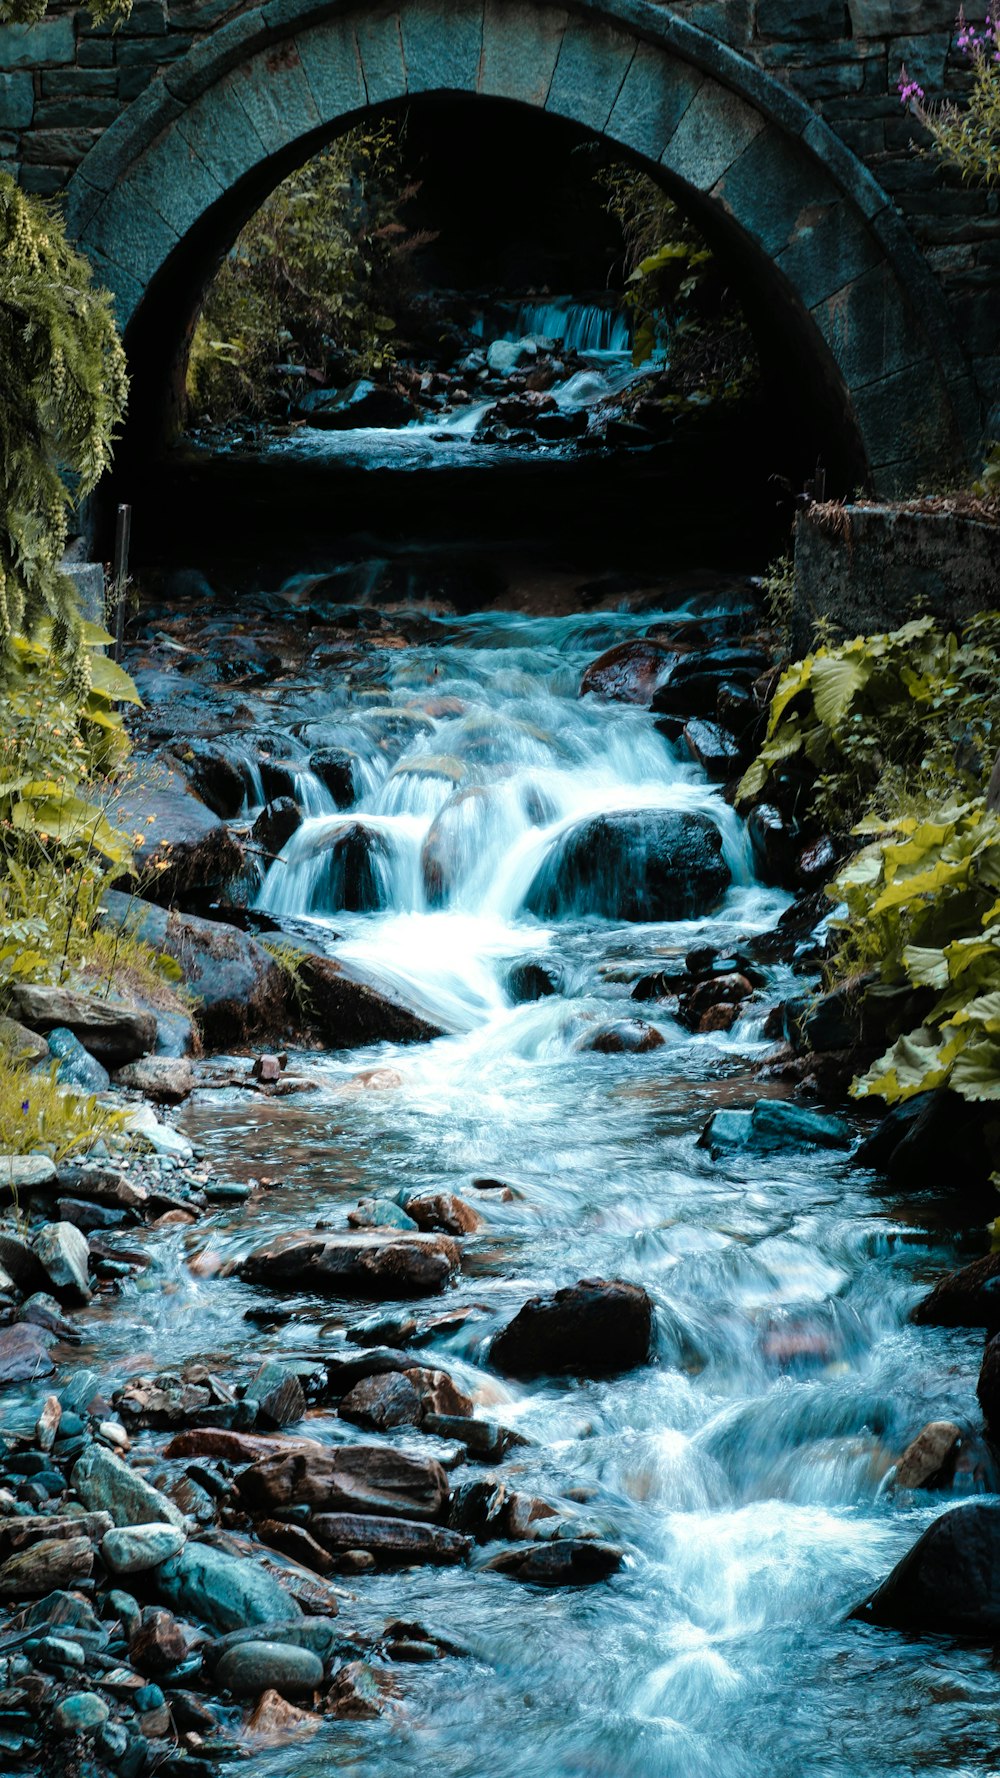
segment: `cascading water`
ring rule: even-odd
[[[973,1331],[915,1328],[907,1315],[927,1275],[952,1257],[935,1205],[892,1193],[831,1149],[713,1155],[697,1138],[712,1110],[783,1089],[746,1072],[763,1053],[762,1011],[802,983],[773,965],[765,992],[730,1032],[691,1033],[661,1004],[631,998],[637,980],[705,942],[727,952],[775,922],[788,898],[753,881],[740,821],[699,771],[661,737],[646,710],[577,698],[581,670],[597,653],[654,621],[649,613],[542,619],[499,613],[422,620],[420,646],[384,651],[381,681],[283,684],[284,718],[304,749],[350,748],[360,764],[356,805],[309,816],[265,878],[261,907],[306,923],[346,963],[400,994],[446,1034],[428,1043],[298,1056],[314,1090],[290,1098],[196,1097],[182,1117],[222,1182],[269,1181],[207,1239],[229,1257],[287,1230],[342,1226],[359,1197],[399,1200],[411,1188],[459,1193],[483,1219],[464,1243],[461,1277],[441,1300],[375,1306],[295,1298],[290,1319],[231,1276],[193,1276],[185,1261],[206,1230],[156,1229],[150,1274],[125,1286],[100,1334],[109,1364],[149,1350],[164,1367],[205,1356],[250,1370],[270,1356],[316,1366],[352,1332],[373,1344],[418,1341],[419,1363],[445,1367],[486,1414],[524,1437],[502,1464],[453,1472],[548,1498],[577,1530],[620,1543],[627,1562],[611,1580],[591,1588],[525,1587],[475,1566],[351,1576],[340,1619],[346,1634],[379,1635],[389,1618],[421,1622],[465,1653],[393,1671],[401,1694],[378,1721],[330,1721],[312,1738],[253,1750],[259,1778],[483,1778],[782,1778],[938,1778],[995,1771],[997,1687],[987,1651],[873,1631],[846,1616],[942,1508],[940,1496],[893,1497],[892,1462],[928,1419],[972,1423],[981,1340]],[[589,916],[579,904],[545,919],[528,911],[538,874],[580,823],[639,810],[711,822],[733,880],[719,901],[697,917],[637,921]],[[592,1277],[640,1281],[656,1302],[655,1362],[620,1377],[511,1382],[489,1365],[489,1339],[533,1293]],[[648,1054],[597,1054],[588,1042],[601,1024],[642,1013],[664,1040]],[[458,1449],[404,1427],[371,1438],[458,1463]],[[307,1434],[328,1443],[357,1436],[340,1418],[315,1411]]]

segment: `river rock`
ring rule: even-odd
[[[68,1736],[94,1735],[107,1721],[110,1713],[108,1705],[93,1692],[75,1692],[67,1695],[56,1705],[48,1719],[56,1735]]]
[[[935,1421],[927,1424],[905,1450],[898,1463],[893,1481],[894,1488],[906,1490],[941,1488],[950,1485],[962,1436],[960,1428],[952,1422]]]
[[[87,1299],[90,1293],[89,1272],[89,1248],[85,1236],[71,1222],[63,1221],[44,1225],[34,1239],[34,1250],[53,1288],[74,1298]]]
[[[116,1526],[124,1526],[168,1523],[181,1530],[185,1528],[184,1516],[172,1502],[121,1459],[102,1447],[94,1445],[80,1458],[72,1471],[71,1484],[83,1504],[91,1510],[108,1512]]]
[[[379,385],[367,378],[360,378],[343,389],[323,389],[310,391],[299,398],[295,411],[298,418],[306,420],[310,426],[323,430],[339,431],[357,428],[396,428],[404,426],[414,417],[414,411],[407,398],[394,390]]]
[[[314,1513],[310,1523],[311,1532],[323,1546],[333,1552],[363,1550],[372,1554],[378,1564],[385,1566],[408,1565],[412,1563],[448,1564],[467,1560],[472,1548],[472,1539],[431,1523],[353,1513]]]
[[[218,817],[227,820],[239,815],[246,801],[246,782],[241,762],[220,743],[199,738],[176,737],[167,742],[166,752],[196,796]]]
[[[365,1046],[379,1042],[424,1042],[442,1035],[442,1030],[400,1000],[394,992],[365,980],[345,963],[290,943],[286,944],[308,1003],[310,1029],[329,1047],[337,1049]]]
[[[585,669],[580,686],[580,696],[593,695],[604,700],[629,703],[648,708],[655,693],[666,680],[680,658],[678,652],[648,638],[636,638],[614,646],[596,659]]]
[[[65,1535],[41,1539],[9,1557],[0,1566],[0,1598],[15,1600],[45,1596],[55,1590],[73,1587],[90,1577],[93,1565],[93,1549],[89,1537]]]
[[[665,1040],[658,1029],[642,1020],[632,1019],[619,1021],[601,1027],[581,1044],[582,1049],[605,1054],[646,1053],[662,1046]]]
[[[912,1309],[911,1320],[922,1325],[984,1327],[993,1335],[1000,1331],[1000,1252],[989,1254],[946,1276]]]
[[[329,792],[338,808],[343,809],[351,807],[355,801],[364,779],[360,755],[347,747],[330,747],[314,749],[310,757],[310,768]]]
[[[455,889],[480,860],[497,804],[497,791],[493,785],[473,784],[455,791],[438,812],[425,837],[421,851],[421,871],[428,903],[435,908],[443,905]]]
[[[27,1064],[43,1061],[48,1055],[48,1045],[40,1035],[23,1024],[5,1015],[0,1015],[0,1053],[6,1052],[9,1057]]]
[[[36,1031],[48,1033],[59,1027],[68,1029],[90,1054],[109,1067],[115,1067],[136,1059],[153,1048],[156,1040],[156,1021],[151,1013],[124,1006],[100,996],[74,989],[33,984],[18,984],[12,992],[12,1003],[19,1019]]]
[[[147,839],[137,868],[146,896],[165,907],[190,895],[222,890],[242,872],[244,851],[228,827],[194,794],[168,761],[141,765],[135,781],[113,803],[110,817],[125,832],[142,831]]]
[[[699,1146],[707,1147],[714,1160],[726,1151],[745,1149],[765,1153],[800,1147],[847,1147],[851,1140],[850,1127],[840,1118],[808,1109],[785,1100],[758,1100],[752,1111],[740,1111],[724,1108],[715,1112],[706,1124],[699,1139]]]
[[[1000,1335],[994,1335],[986,1344],[977,1385],[977,1394],[983,1413],[987,1433],[994,1436],[1000,1429]]]
[[[404,1202],[406,1212],[421,1230],[443,1232],[450,1235],[459,1236],[474,1233],[484,1225],[482,1219],[473,1207],[453,1193],[418,1191],[407,1195]]]
[[[56,1061],[56,1075],[61,1085],[86,1094],[103,1093],[110,1087],[110,1076],[107,1069],[91,1054],[68,1028],[56,1026],[48,1035],[48,1049],[50,1057]]]
[[[208,1046],[215,1048],[248,1042],[255,1037],[270,1036],[284,1029],[292,999],[291,979],[274,958],[250,936],[225,923],[172,911],[111,891],[102,898],[102,921],[123,927],[173,959],[181,969],[186,985],[198,1000],[198,1015]]]
[[[135,1212],[141,1211],[149,1200],[146,1188],[134,1182],[118,1169],[101,1162],[83,1162],[68,1160],[58,1163],[57,1182],[60,1191],[72,1197]]]
[[[45,1290],[48,1284],[47,1275],[38,1257],[29,1241],[11,1229],[0,1226],[0,1266],[14,1285],[27,1294]]]
[[[965,1637],[980,1642],[994,1642],[1000,1630],[1000,1504],[975,1501],[955,1507],[934,1521],[877,1590],[853,1615],[866,1621],[917,1635],[947,1635]]]
[[[445,1472],[435,1460],[415,1457],[389,1446],[366,1445],[340,1446],[281,1452],[255,1462],[238,1477],[238,1492],[251,1511],[272,1513],[303,1505],[327,1512],[368,1513],[412,1519],[435,1519],[441,1512],[449,1494]]]
[[[184,1057],[149,1056],[127,1065],[118,1071],[115,1077],[115,1085],[138,1090],[155,1103],[164,1104],[178,1104],[189,1096],[194,1086],[194,1073],[190,1061]]]
[[[574,914],[595,916],[625,921],[662,921],[694,917],[710,912],[730,883],[730,872],[724,860],[719,830],[706,815],[652,809],[599,814],[574,825],[560,836],[539,868],[524,900],[528,910],[546,920]]]
[[[282,796],[269,803],[256,819],[251,832],[253,843],[272,859],[281,854],[291,837],[302,826],[303,816],[293,797]]]
[[[215,1677],[222,1687],[237,1696],[256,1696],[269,1688],[293,1695],[314,1690],[321,1684],[323,1677],[323,1662],[310,1650],[279,1642],[263,1641],[248,1641],[228,1648],[216,1666]]]
[[[129,1654],[131,1661],[144,1675],[157,1676],[170,1672],[185,1660],[188,1652],[187,1637],[171,1611],[156,1607],[148,1607],[142,1611],[140,1622],[130,1637]]]
[[[17,1197],[22,1194],[29,1195],[36,1190],[52,1186],[57,1178],[55,1164],[49,1156],[42,1154],[21,1155],[0,1154],[0,1193]]]
[[[291,1704],[272,1688],[261,1694],[246,1724],[246,1733],[256,1741],[271,1744],[282,1744],[289,1738],[314,1733],[324,1725],[324,1718],[314,1712],[302,1710]]]
[[[396,1687],[389,1673],[362,1661],[346,1662],[336,1673],[329,1695],[329,1708],[336,1717],[351,1719],[372,1719],[381,1714],[387,1700],[395,1694]]]
[[[48,1348],[54,1337],[38,1327],[18,1323],[0,1330],[0,1387],[32,1380],[52,1373],[55,1367],[49,1355]]]
[[[185,1533],[175,1525],[167,1523],[149,1523],[140,1525],[119,1527],[108,1532],[102,1540],[101,1554],[106,1566],[115,1575],[139,1573],[156,1567],[181,1551],[186,1541]]]
[[[367,1377],[355,1384],[342,1399],[338,1410],[341,1418],[371,1429],[384,1432],[401,1425],[418,1425],[422,1419],[423,1407],[420,1394],[413,1381],[402,1371]]]
[[[349,1226],[362,1229],[383,1227],[415,1231],[418,1226],[416,1221],[391,1198],[363,1198],[348,1212],[347,1219]]]
[[[583,1539],[568,1539],[521,1545],[496,1555],[484,1564],[485,1568],[521,1581],[546,1586],[594,1584],[607,1578],[621,1567],[624,1560],[623,1550],[611,1544]]]
[[[188,1543],[183,1551],[156,1569],[153,1579],[159,1597],[174,1610],[199,1618],[219,1630],[226,1631],[296,1616],[299,1609],[290,1593],[261,1565],[204,1544]]]
[[[241,1432],[219,1427],[198,1427],[177,1434],[165,1448],[164,1457],[169,1460],[196,1457],[207,1457],[237,1464],[249,1464],[270,1456],[297,1450],[317,1452],[323,1449],[318,1441],[304,1438],[275,1437]]]
[[[381,1234],[358,1231],[324,1235],[293,1235],[281,1237],[251,1253],[236,1269],[247,1282],[277,1289],[312,1290],[329,1293],[393,1298],[442,1290],[460,1267],[459,1249],[448,1236],[425,1234]]]
[[[721,783],[739,774],[743,753],[740,743],[730,731],[717,722],[701,718],[693,718],[684,725],[683,741],[690,755],[705,771],[709,778]]]
[[[652,1334],[652,1302],[643,1288],[630,1282],[587,1279],[549,1295],[530,1298],[511,1322],[495,1337],[490,1348],[490,1361],[498,1370],[512,1376],[528,1376],[566,1372],[582,1376],[614,1374],[649,1362]]]
[[[556,994],[560,991],[560,980],[556,967],[540,960],[531,958],[521,960],[511,965],[507,971],[504,981],[505,992],[514,1004],[523,1004]]]

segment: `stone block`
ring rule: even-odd
[[[762,114],[713,80],[706,80],[700,88],[663,153],[661,164],[685,182],[702,191],[710,190],[766,125]]]
[[[775,263],[797,291],[805,307],[812,308],[874,267],[881,258],[879,245],[867,227],[844,201],[828,207],[817,207],[814,213],[804,210],[786,246],[775,254]]]
[[[712,194],[771,258],[810,228],[829,210],[841,206],[837,188],[796,141],[768,128],[755,137],[714,186]],[[858,270],[866,269],[870,258]]]
[[[85,245],[103,254],[112,263],[124,268],[145,287],[178,245],[178,235],[150,205],[133,191],[126,181],[120,188],[108,195],[88,224]]]
[[[782,41],[822,40],[827,42],[842,35],[844,19],[843,0],[758,0],[757,13],[757,34],[759,38],[773,38]]]
[[[145,293],[144,287],[130,271],[110,260],[101,252],[83,239],[79,244],[92,264],[97,282],[111,293],[114,302],[115,316],[119,329],[123,332],[138,307]]]
[[[126,22],[117,26],[114,21],[87,24],[85,28],[88,36],[114,38],[119,46],[133,34],[156,35],[166,35],[168,28],[165,0],[133,0],[132,10]]]
[[[547,109],[555,114],[568,117],[585,126],[603,132],[608,122],[636,50],[634,37],[603,23],[572,15],[564,34],[547,101]]]
[[[407,0],[400,13],[403,56],[409,92],[432,91],[473,92],[477,90],[482,42],[482,13],[480,9],[470,9],[459,0]]]
[[[137,157],[184,108],[169,92],[161,79],[154,79],[147,90],[105,130],[96,149],[88,159],[87,178],[89,185],[108,192],[125,176]]]
[[[795,531],[796,602],[795,629],[807,637],[815,616],[828,616],[849,635],[899,627],[920,606],[950,623],[1000,605],[1000,529],[954,515],[900,512],[887,507],[847,507],[847,535],[827,533],[805,510],[797,517]]]
[[[803,139],[852,201],[864,215],[872,217],[887,207],[888,200],[873,176],[845,146],[819,116],[814,116],[803,132]]]
[[[851,393],[851,401],[867,448],[875,491],[910,494],[945,474],[954,474],[958,466],[958,447],[936,364],[929,358]],[[888,478],[893,465],[902,465],[902,474]]]
[[[173,129],[222,187],[227,189],[264,158],[265,149],[234,94],[228,104],[221,93],[207,95],[188,108]]]
[[[157,71],[150,67],[137,66],[119,71],[119,98],[125,106],[139,97],[149,86]]]
[[[66,128],[31,132],[25,136],[22,148],[22,158],[26,164],[57,166],[73,168],[79,163],[97,139],[95,132],[87,129],[72,129]]]
[[[31,74],[26,72],[0,73],[0,130],[19,130],[31,124],[34,105],[33,81]]]
[[[854,38],[859,39],[890,36],[895,34],[942,30],[950,31],[954,20],[956,9],[950,0],[847,0]]]
[[[114,59],[114,47],[112,41],[105,39],[93,39],[83,36],[77,46],[77,63],[79,68],[106,68],[112,66]]]
[[[246,66],[235,70],[227,79],[268,153],[274,153],[318,127],[322,121],[301,65],[293,40],[262,52]]]
[[[616,141],[656,162],[660,160],[667,144],[705,79],[700,71],[648,44],[639,44],[607,123],[607,134]]]
[[[18,176],[18,181],[24,192],[43,197],[53,196],[63,188],[69,176],[69,169],[65,166],[51,166],[30,164],[21,166]]]
[[[356,33],[369,103],[373,105],[396,99],[406,92],[406,79],[399,14],[392,10],[363,15],[356,20]]]
[[[116,50],[116,64],[121,69],[141,67],[146,68],[157,68],[161,62],[171,59],[169,45],[163,38],[153,37],[143,37],[120,43]]]
[[[924,339],[912,309],[904,301],[889,267],[880,263],[816,305],[811,311],[813,319],[832,353],[849,388],[856,389],[894,375],[927,354]]]
[[[225,187],[176,127],[156,140],[130,172],[127,187],[132,201],[144,202],[161,217],[179,238],[200,219],[206,209],[224,195]]]
[[[185,103],[190,103],[212,89],[225,74],[250,60],[265,41],[271,7],[265,7],[244,14],[217,28],[194,45],[180,61],[166,70],[164,78],[171,94]]]
[[[117,75],[114,68],[74,67],[43,72],[41,76],[41,98],[46,99],[61,97],[76,97],[89,98],[114,94],[117,89]]]
[[[295,40],[301,64],[319,115],[328,123],[365,105],[367,97],[359,50],[352,23],[339,19],[332,19],[319,26],[300,33]]]
[[[113,97],[78,97],[41,98],[35,109],[34,124],[37,129],[101,129],[114,121],[119,111],[118,100]]]
[[[546,104],[567,23],[567,13],[560,8],[550,7],[542,8],[528,3],[503,4],[503,0],[485,0],[479,90],[485,95],[503,97],[542,107]]]
[[[0,69],[33,69],[52,65],[69,64],[74,62],[76,43],[73,19],[70,15],[57,18],[44,19],[33,25],[15,24],[0,26]]]

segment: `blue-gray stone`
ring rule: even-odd
[[[72,1471],[71,1484],[83,1504],[91,1510],[107,1510],[116,1526],[168,1523],[184,1530],[184,1516],[172,1502],[120,1459],[104,1448],[95,1446],[79,1460]]]
[[[117,1527],[106,1534],[101,1543],[101,1555],[106,1565],[113,1574],[131,1574],[154,1568],[181,1552],[186,1540],[184,1532],[170,1523],[154,1524]]]
[[[93,1733],[103,1727],[109,1716],[108,1706],[97,1696],[87,1691],[68,1694],[53,1710],[50,1720],[53,1727],[57,1733],[68,1735]]]
[[[107,1091],[110,1086],[110,1075],[100,1062],[92,1056],[68,1028],[56,1027],[48,1035],[49,1054],[57,1060],[57,1077],[61,1084],[89,1094]]]
[[[183,1552],[163,1565],[155,1574],[156,1593],[164,1603],[179,1612],[199,1618],[219,1630],[228,1631],[251,1625],[300,1615],[297,1604],[275,1578],[251,1559],[237,1557],[207,1545],[189,1543]]]
[[[255,1696],[270,1687],[284,1695],[312,1691],[322,1682],[323,1662],[310,1650],[279,1642],[263,1641],[245,1641],[227,1649],[217,1664],[215,1676],[220,1685],[238,1696]]]

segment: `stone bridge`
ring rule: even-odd
[[[969,189],[910,145],[915,126],[901,111],[895,89],[901,62],[933,96],[960,89],[964,76],[953,33],[954,0],[679,0],[672,7],[637,0],[409,0],[373,5],[351,0],[136,0],[129,23],[116,33],[58,8],[37,26],[0,28],[0,153],[28,191],[63,194],[71,231],[114,296],[134,371],[134,402],[154,409],[182,361],[201,292],[243,222],[280,178],[363,114],[448,94],[495,102],[534,108],[605,140],[646,167],[735,258],[749,311],[814,382],[872,488],[889,494],[965,471],[985,430],[996,429],[1000,379],[1000,232],[997,197]]]

